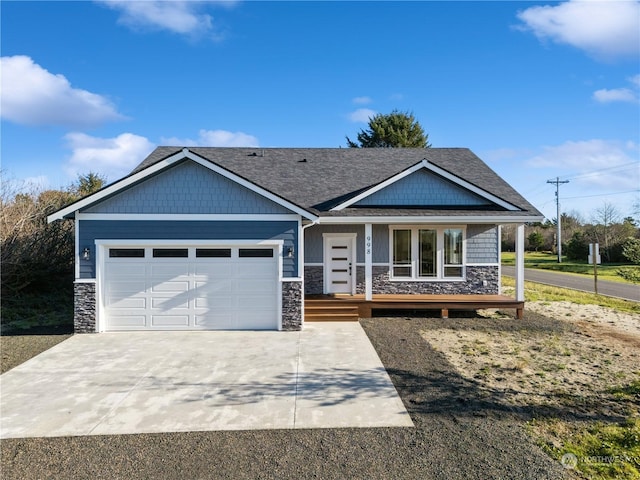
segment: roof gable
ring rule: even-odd
[[[423,159],[421,162],[390,178],[350,198],[330,210],[339,211],[349,207],[439,208],[448,207],[476,207],[482,209],[493,206],[494,208],[510,210],[519,210],[517,207],[474,185],[434,165]]]
[[[186,160],[175,164],[140,182],[84,209],[81,213],[156,214],[292,214],[291,210],[253,191],[222,175],[191,160]]]
[[[200,165],[272,201],[295,213],[314,221],[317,217],[310,212],[282,197],[234,173],[195,154],[186,148],[180,149],[173,148],[169,151],[160,148],[155,150],[149,158],[155,156],[154,161],[143,166],[139,165],[130,175],[118,181],[103,188],[97,192],[81,199],[47,217],[48,222],[66,218],[74,218],[75,212],[89,208],[99,202],[122,192],[172,166],[187,159],[191,160]],[[158,157],[159,153],[164,155]]]

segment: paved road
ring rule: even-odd
[[[531,269],[525,269],[525,280],[556,286],[594,293],[594,281],[592,276],[580,276],[563,274],[550,271]],[[619,283],[608,281],[598,280],[598,293],[604,295],[640,302],[640,287],[636,285]],[[515,277],[515,267],[511,266],[502,266],[502,274],[506,276]]]

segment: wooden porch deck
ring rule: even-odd
[[[517,318],[522,319],[524,310],[524,301],[518,301],[512,297],[500,295],[435,295],[413,294],[383,294],[373,295],[371,301],[365,300],[364,294],[358,295],[305,295],[305,321],[356,321],[360,318],[368,318],[372,316],[372,311],[381,309],[434,310],[440,310],[441,318],[448,318],[449,310],[472,310],[488,308],[502,308],[515,309]]]

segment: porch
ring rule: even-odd
[[[356,321],[360,318],[371,318],[373,310],[440,310],[441,318],[448,318],[450,310],[473,310],[489,308],[515,309],[517,319],[522,319],[524,311],[524,302],[508,296],[500,295],[460,295],[392,294],[373,294],[371,300],[366,300],[364,294],[349,295],[345,294],[335,294],[331,295],[305,295],[305,321]]]

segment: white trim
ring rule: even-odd
[[[118,192],[184,159],[189,159],[262,196],[310,220],[315,220],[317,217],[304,209],[268,191],[220,166],[193,153],[187,148],[183,148],[181,151],[148,167],[141,171],[117,181],[95,193],[88,196],[52,214],[47,217],[48,223],[61,219],[70,214]]]
[[[91,281],[77,283],[96,283],[96,332],[102,332],[106,330],[106,320],[104,314],[104,307],[102,291],[102,285],[104,285],[105,263],[107,249],[112,247],[135,246],[155,247],[160,246],[168,247],[181,246],[189,247],[208,246],[218,246],[241,247],[247,245],[253,246],[258,245],[270,246],[276,250],[277,276],[277,330],[282,331],[282,283],[286,281],[301,281],[301,278],[283,278],[283,254],[284,240],[280,239],[258,240],[147,240],[143,239],[139,240],[95,239],[96,265],[96,279],[86,279]]]
[[[353,197],[331,209],[331,211],[339,211],[379,191],[405,177],[423,168],[423,161],[416,164],[384,181],[354,197]]]
[[[423,168],[432,172],[471,192],[504,208],[511,211],[519,211],[520,209],[512,204],[474,185],[459,177],[454,175],[424,159],[422,161],[365,191],[331,209],[333,211],[340,211],[377,192],[405,177]]]
[[[365,226],[364,242],[365,240],[365,301],[372,301],[372,288],[373,276],[372,269],[373,261],[372,263],[373,240],[372,224],[368,222]],[[356,281],[357,279],[357,271],[356,273]]]
[[[295,214],[276,214],[272,215],[266,214],[116,214],[94,213],[76,213],[76,219],[85,220],[136,221],[154,220],[159,221],[300,221],[300,216]]]
[[[181,239],[177,240],[167,239],[154,240],[144,239],[122,240],[103,239],[96,239],[95,244],[99,246],[107,245],[120,246],[139,246],[143,245],[154,246],[204,246],[208,245],[221,246],[240,246],[249,245],[282,246],[285,240],[279,239],[257,240],[185,240]],[[280,255],[282,258],[282,251]]]
[[[476,215],[470,216],[411,216],[407,215],[401,216],[356,216],[334,217],[320,217],[318,224],[364,224],[368,223],[377,224],[412,224],[421,223],[435,225],[449,224],[453,223],[462,224],[512,224],[536,222],[540,222],[544,220],[544,216],[480,216]]]
[[[435,282],[447,282],[466,281],[467,237],[466,233],[467,229],[465,224],[460,225],[389,225],[389,263],[388,263],[390,281],[410,282],[416,281]],[[393,272],[394,267],[393,258],[393,230],[410,230],[411,234],[411,261],[410,265],[411,269],[411,277],[394,277]],[[462,230],[462,263],[459,265],[454,265],[462,268],[462,277],[446,277],[444,273],[446,265],[444,262],[444,230],[448,229],[458,229]],[[418,231],[425,229],[436,230],[436,277],[423,277],[419,276],[419,246]]]
[[[515,259],[516,269],[516,301],[525,301],[524,290],[524,255],[525,233],[525,224],[519,224],[516,229],[516,243],[515,247],[516,253]]]
[[[325,295],[333,292],[329,292],[330,276],[330,256],[328,253],[329,240],[333,238],[344,238],[351,239],[351,294],[354,295],[356,291],[357,275],[356,269],[357,249],[357,233],[337,233],[323,232],[323,292]]]
[[[74,281],[74,283],[96,283],[98,279],[94,278],[75,278]]]
[[[502,245],[502,225],[497,225],[497,240],[498,262],[498,292],[502,295],[502,262],[501,257],[502,249],[501,251]]]
[[[303,281],[302,277],[284,277],[279,281],[284,282],[301,282]]]
[[[500,264],[495,262],[489,262],[487,263],[468,263],[464,264],[467,266],[478,267],[493,267],[500,266]]]
[[[76,213],[76,218],[74,221],[74,263],[75,261],[74,268],[74,272],[75,278],[80,278],[80,264],[79,241],[79,221],[77,218],[77,211]]]

